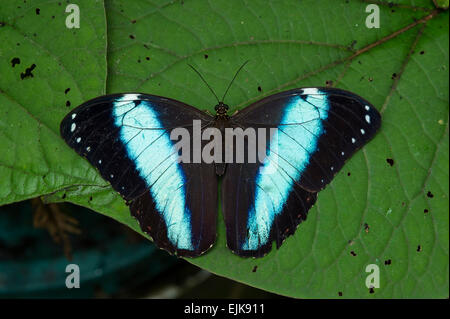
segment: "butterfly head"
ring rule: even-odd
[[[230,107],[222,102],[218,102],[220,103],[215,106],[216,115],[217,114],[219,116],[226,116],[229,108]]]

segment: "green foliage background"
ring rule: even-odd
[[[186,63],[194,64],[218,93],[223,92],[238,67],[246,60],[251,59],[228,94],[226,102],[234,108],[241,108],[266,95],[296,87],[331,85],[353,91],[371,101],[382,112],[383,122],[380,134],[349,161],[328,187],[319,194],[317,203],[292,237],[288,238],[281,248],[260,259],[245,259],[235,256],[226,248],[224,223],[220,214],[217,243],[207,255],[189,261],[216,274],[283,295],[304,298],[448,298],[449,282],[449,169],[448,104],[449,100],[448,11],[437,9],[433,1],[404,0],[390,2],[374,1],[380,8],[381,28],[368,29],[365,25],[367,2],[355,0],[286,1],[204,0],[169,1],[78,0],[81,16],[81,29],[69,29],[65,27],[67,1],[31,1],[1,1],[0,10],[0,205],[45,195],[48,201],[68,201],[94,209],[139,231],[139,227],[122,200],[87,162],[65,145],[59,134],[59,122],[70,109],[91,98],[107,93],[137,91],[170,97],[212,112],[215,99]],[[378,264],[382,286],[371,293],[365,286],[367,264]],[[34,70],[26,72],[34,64]]]

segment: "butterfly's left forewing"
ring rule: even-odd
[[[88,160],[124,199],[129,202],[131,213],[138,220],[142,230],[150,235],[158,247],[181,256],[198,256],[211,247],[215,240],[216,234],[217,183],[213,164],[197,163],[181,163],[178,158],[179,153],[171,136],[172,129],[183,128],[192,136],[193,120],[201,120],[205,123],[210,123],[213,119],[208,115],[179,101],[150,95],[129,93],[104,96],[86,102],[69,113],[61,123],[61,135],[74,150]]]
[[[293,233],[301,221],[306,219],[307,213],[316,200],[316,193],[325,187],[353,153],[373,137],[380,125],[381,120],[378,111],[369,103],[355,94],[343,90],[327,88],[307,88],[288,91],[273,95],[251,105],[232,117],[232,124],[240,127],[273,129],[274,133],[270,135],[265,146],[266,155],[262,163],[233,163],[228,165],[222,188],[223,211],[227,230],[227,244],[237,255],[259,257],[271,250],[272,242],[276,241],[278,248],[285,238]]]

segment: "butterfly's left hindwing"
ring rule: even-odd
[[[216,237],[217,182],[213,164],[186,164],[178,162],[178,152],[173,145],[177,142],[170,139],[171,128],[184,128],[192,134],[192,124],[194,119],[210,123],[212,118],[196,109],[178,101],[150,95],[129,93],[104,96],[88,101],[75,109],[65,117],[60,128],[62,136],[75,151],[86,158],[100,173],[130,204],[131,214],[136,217],[143,231],[149,234],[159,247],[181,256],[198,256],[211,247]]]
[[[353,153],[373,137],[380,126],[381,120],[379,113],[372,105],[357,95],[343,90],[327,88],[307,88],[288,91],[270,96],[247,107],[231,118],[232,125],[244,128],[263,128],[276,130],[267,141],[265,158],[263,164],[229,164],[223,181],[222,194],[223,210],[227,231],[227,244],[237,255],[258,257],[270,252],[274,239],[279,247],[285,238],[294,232],[300,222],[306,219],[307,213],[316,200],[316,193],[325,187]]]

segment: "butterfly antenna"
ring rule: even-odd
[[[248,59],[247,61],[245,61],[237,71],[234,76],[228,87],[223,96],[222,101],[223,102],[227,93],[237,76],[242,69],[249,61]]]
[[[189,66],[190,67],[197,73],[202,80],[207,86],[216,98],[218,102],[219,104],[220,102],[217,96],[213,90],[203,77],[200,73],[200,72],[195,69],[191,64],[188,64]]]

